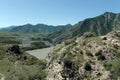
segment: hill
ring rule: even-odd
[[[61,30],[67,29],[67,28],[72,26],[70,24],[64,25],[52,26],[52,25],[38,24],[34,25],[30,24],[26,24],[26,25],[17,26],[13,26],[6,28],[1,29],[1,31],[7,32],[5,31],[9,32],[13,32],[26,33],[45,33],[43,34],[55,32]]]
[[[32,56],[25,52],[21,50],[19,46],[17,45],[7,45],[3,44],[2,46],[1,44],[0,51],[0,80],[45,80],[46,76],[45,67],[46,63],[47,62],[43,60],[39,60],[33,56]]]
[[[49,38],[53,39],[54,43],[59,43],[66,39],[67,39],[77,36],[81,36],[86,32],[91,32],[97,36],[104,35],[110,32],[111,31],[120,29],[120,14],[118,14],[110,12],[105,12],[105,13],[99,16],[93,18],[89,18],[79,22],[68,29],[63,30],[53,33],[49,35]]]
[[[66,40],[57,46],[56,46],[52,52],[48,54],[47,59],[48,63],[47,64],[47,75],[48,73],[47,79],[52,80],[90,80],[119,80],[120,78],[120,31],[113,31],[106,35],[97,37],[87,35],[86,32],[83,36]]]

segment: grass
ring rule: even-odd
[[[29,55],[29,54],[22,52],[19,54],[17,54],[14,52],[7,51],[7,48],[10,46],[8,45],[4,45],[0,47],[0,73],[1,73],[5,76],[5,80],[34,80],[36,79],[41,80],[45,80],[46,76],[45,68],[46,66],[46,61],[40,60],[38,60],[32,56]]]
[[[21,41],[16,39],[16,37],[12,36],[0,36],[0,43],[3,44],[21,44],[22,42]]]
[[[120,79],[120,58],[118,58],[111,61],[107,62],[104,63],[104,68],[112,73],[111,79],[112,78],[114,80]]]
[[[40,79],[45,80],[46,75],[45,70],[44,72],[45,64],[43,67],[43,63],[39,64],[41,63],[38,64],[28,65],[19,64],[16,68],[14,65],[15,64],[7,60],[0,60],[0,71],[3,75],[4,73],[5,79],[6,80],[33,80],[37,79],[42,80]]]

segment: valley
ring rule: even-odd
[[[120,23],[120,14],[110,12],[106,12],[96,17],[86,19],[82,21],[80,21],[74,25],[61,25],[55,26],[43,24],[35,24],[37,25],[27,24],[18,26],[14,26],[0,29],[0,79],[3,80],[119,80],[120,78]]]

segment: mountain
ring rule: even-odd
[[[59,31],[51,34],[50,33],[49,38],[53,39],[54,43],[59,43],[66,39],[67,39],[77,36],[81,36],[86,32],[91,32],[97,36],[102,35],[104,35],[113,30],[117,30],[120,29],[120,14],[118,14],[110,12],[105,12],[105,13],[99,16],[93,18],[89,18],[79,22],[68,29]]]
[[[47,67],[47,80],[119,80],[120,78],[120,31],[113,31],[106,35],[102,36],[94,37],[94,35],[89,36],[89,34],[85,33],[83,36],[66,40],[60,44],[55,47],[54,50],[49,53],[47,57],[47,62],[48,60]]]
[[[26,24],[26,25],[17,26],[13,26],[6,28],[1,29],[1,31],[7,32],[5,31],[10,32],[14,32],[27,33],[50,33],[55,32],[61,30],[67,29],[67,28],[72,26],[70,24],[64,25],[52,26],[52,25],[38,24],[34,25],[30,24]]]

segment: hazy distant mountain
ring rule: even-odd
[[[95,34],[96,35],[104,35],[113,30],[115,30],[120,29],[120,14],[118,14],[110,12],[105,12],[105,13],[99,16],[92,18],[85,19],[84,21],[80,21],[80,22],[76,24],[72,27],[68,29],[60,31],[54,33],[49,35],[49,37],[53,39],[54,37],[54,42],[57,43],[58,43],[64,40],[65,39],[71,38],[76,36],[80,36],[84,34],[86,32],[91,32]]]
[[[16,26],[12,26],[7,28],[3,28],[1,31],[15,32],[26,33],[48,33],[55,32],[61,30],[63,30],[69,27],[71,27],[71,25],[70,24],[64,25],[53,26],[51,25],[39,24],[35,25],[29,24],[25,24],[27,25]]]

